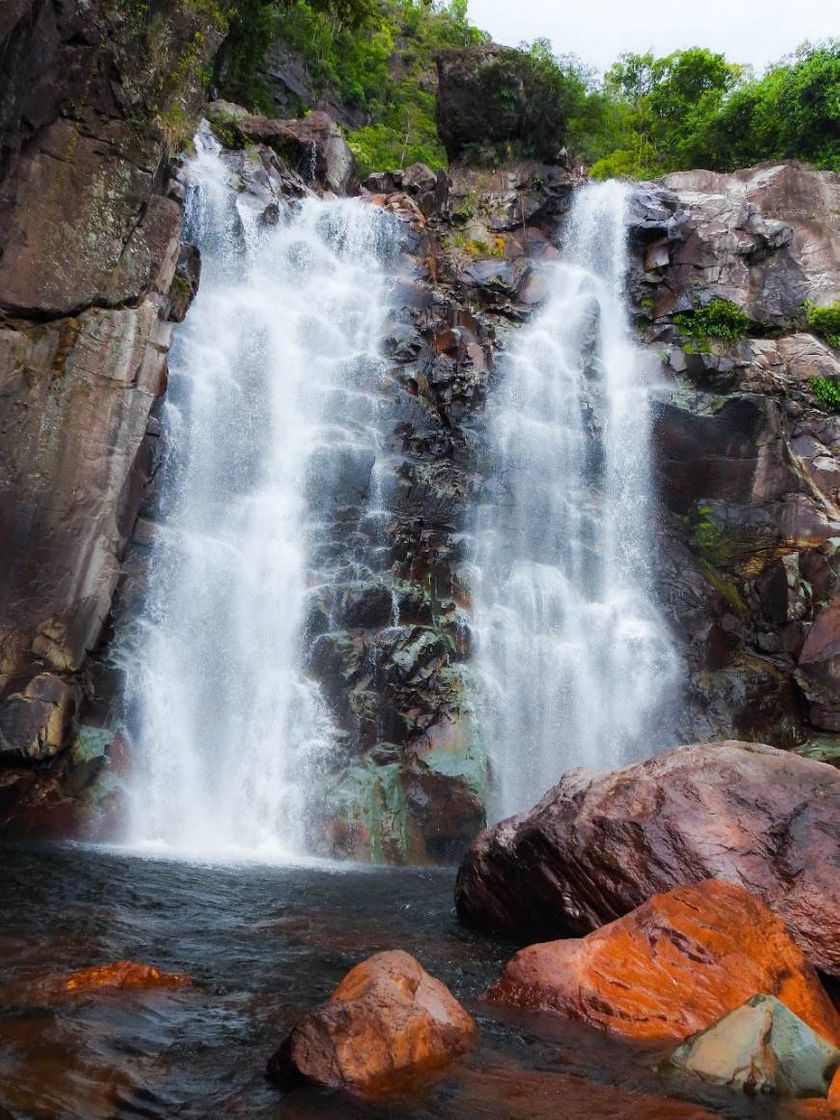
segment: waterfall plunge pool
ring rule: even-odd
[[[136,1118],[202,1120],[239,1117],[303,1120],[331,1117],[388,1120],[699,1120],[711,1116],[792,1119],[807,1115],[804,1104],[749,1101],[722,1093],[702,1106],[664,1097],[650,1066],[656,1056],[559,1018],[504,1014],[479,999],[513,949],[458,927],[452,905],[452,870],[320,866],[215,866],[132,856],[113,851],[68,847],[4,848],[0,866],[0,1114],[5,1120],[125,1120]],[[476,1053],[446,1069],[431,1083],[399,1098],[363,1101],[309,1087],[282,1096],[264,1077],[265,1062],[298,1015],[325,998],[352,965],[375,951],[403,948],[448,985],[479,1020],[483,1038]],[[174,990],[103,992],[47,998],[35,986],[46,977],[125,957],[191,975],[194,987]]]

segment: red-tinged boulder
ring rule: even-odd
[[[474,1021],[442,983],[430,976],[414,958],[402,951],[380,952],[350,970],[326,1003],[310,1011],[295,1027],[268,1062],[268,1076],[282,1088],[291,1088],[306,1081],[360,1093],[383,1091],[397,1080],[437,1069],[474,1047],[479,1033]]]
[[[814,971],[781,922],[760,900],[739,886],[709,879],[657,895],[628,915],[583,938],[532,945],[515,955],[488,994],[490,999],[530,1009],[564,1013],[603,1030],[652,1043],[683,1039],[707,1028],[760,992],[773,995],[815,1032],[835,1045],[840,1044],[840,1019]]]
[[[827,1098],[830,1105],[840,1111],[840,1068],[838,1068],[832,1080],[828,1091]]]
[[[58,985],[64,992],[83,993],[104,989],[177,988],[188,986],[192,983],[186,974],[166,973],[151,965],[124,960],[116,962],[98,965],[80,970],[60,979]]]
[[[572,771],[532,810],[481,832],[460,867],[455,900],[461,921],[472,927],[498,932],[524,942],[582,935],[638,907],[655,893],[705,878],[718,878],[743,886],[758,896],[782,918],[798,945],[815,965],[826,972],[840,975],[840,773],[836,768],[761,744],[730,741],[682,747],[616,772]]]

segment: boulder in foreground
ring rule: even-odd
[[[307,1081],[361,1093],[382,1091],[391,1081],[438,1068],[472,1048],[478,1040],[478,1027],[445,986],[429,975],[413,957],[402,951],[380,952],[352,969],[325,1003],[307,1014],[295,1027],[269,1061],[267,1075],[284,1090]]]
[[[742,888],[723,882],[707,880],[656,896],[631,913],[584,938],[532,945],[515,955],[488,994],[491,999],[535,1010],[561,1012],[608,1031],[648,1042],[681,1040],[709,1027],[758,993],[772,993],[817,1034],[835,1044],[840,1043],[840,1019],[815,973],[778,918],[760,901]]]
[[[503,934],[526,943],[557,937],[582,935],[640,906],[653,894],[709,877],[740,884],[763,899],[783,920],[806,955],[821,970],[840,976],[840,770],[763,744],[727,741],[682,747],[613,773],[576,770],[566,774],[534,809],[481,832],[462,863],[456,888],[457,911],[465,925]]]
[[[738,1089],[750,1095],[767,1093],[795,1097],[826,1097],[835,1071],[840,1067],[840,1050],[816,1033],[775,997],[759,994],[725,1016],[711,1027],[686,1041],[671,1055],[668,1065],[705,1081]]]

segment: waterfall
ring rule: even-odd
[[[616,182],[588,185],[578,191],[569,216],[561,262],[547,267],[548,299],[533,321],[521,330],[504,364],[503,376],[487,417],[490,478],[476,524],[474,611],[482,732],[493,769],[496,818],[523,810],[539,799],[564,771],[578,765],[613,766],[654,753],[668,738],[666,712],[679,678],[680,663],[651,591],[650,379],[630,335],[623,292],[627,267],[626,216],[629,188]]]
[[[329,713],[315,683],[303,671],[307,596],[325,575],[310,564],[314,551],[328,552],[332,508],[350,501],[346,493],[374,464],[377,439],[366,381],[377,370],[389,246],[388,216],[358,200],[306,198],[293,208],[274,206],[274,224],[238,193],[224,155],[205,128],[188,171],[187,233],[202,251],[201,288],[184,324],[174,332],[169,393],[162,413],[167,447],[145,605],[126,645],[128,720],[137,755],[129,838],[140,844],[162,844],[203,854],[247,851],[280,856],[303,848],[307,802],[334,736]]]

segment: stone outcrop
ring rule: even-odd
[[[584,937],[532,945],[515,955],[488,994],[490,999],[530,1009],[563,1013],[610,1032],[651,1043],[682,1039],[707,1028],[760,992],[772,994],[822,1038],[836,1046],[840,1041],[840,1019],[813,969],[791,938],[782,922],[757,898],[742,888],[711,879],[655,896],[629,914]]]
[[[334,991],[327,1002],[310,1012],[298,1023],[268,1063],[268,1075],[282,1088],[289,1089],[306,1081],[359,1093],[382,1091],[408,1077],[416,1077],[437,1069],[474,1047],[479,1032],[473,1020],[441,982],[431,977],[413,957],[402,951],[381,952],[353,968]]]
[[[682,733],[685,739],[736,735],[789,747],[840,727],[836,666],[831,642],[819,637],[831,632],[838,586],[838,563],[834,543],[839,525],[840,418],[814,395],[812,379],[840,377],[838,353],[806,330],[805,301],[827,305],[840,296],[840,176],[789,162],[726,174],[681,172],[637,194],[630,226],[636,261],[629,283],[640,332],[667,380],[653,431],[657,471],[663,507],[658,554],[660,594],[683,646],[688,670],[688,703]],[[746,330],[726,338],[691,334],[691,315],[714,300],[726,300],[746,317]]]
[[[158,429],[149,412],[166,385],[166,356],[173,321],[183,317],[190,299],[190,261],[181,254],[181,190],[170,169],[171,147],[189,138],[189,120],[199,103],[199,71],[220,41],[220,30],[211,10],[184,4],[153,12],[123,4],[24,0],[5,8],[0,29],[0,445],[0,538],[3,542],[0,591],[0,819],[58,771],[91,689],[86,660],[103,638],[125,551],[151,469]]]
[[[713,1084],[723,1085],[750,1095],[769,1094],[796,1097],[827,1097],[834,1071],[840,1067],[840,1050],[816,1033],[775,997],[759,994],[725,1016],[712,1026],[687,1040],[670,1056],[667,1066]]]
[[[267,146],[277,153],[286,165],[300,175],[307,185],[341,195],[350,193],[355,181],[353,156],[335,121],[324,111],[314,111],[302,119],[281,120],[247,113],[242,107],[223,101],[216,101],[207,106],[207,117],[223,144],[230,148],[257,144]]]
[[[456,889],[458,915],[465,924],[498,931],[523,941],[586,933],[643,904],[653,893],[706,878],[720,878],[750,889],[780,916],[807,957],[824,971],[840,975],[840,775],[835,768],[763,745],[728,742],[683,747],[613,773],[572,770],[532,811],[507,820],[480,834],[461,866]]]
[[[438,133],[451,162],[469,153],[484,157],[485,162],[492,163],[494,155],[530,155],[550,163],[566,162],[567,154],[564,147],[567,122],[559,108],[555,89],[543,85],[540,72],[526,52],[492,43],[442,52],[436,57],[438,76],[437,118]]]

